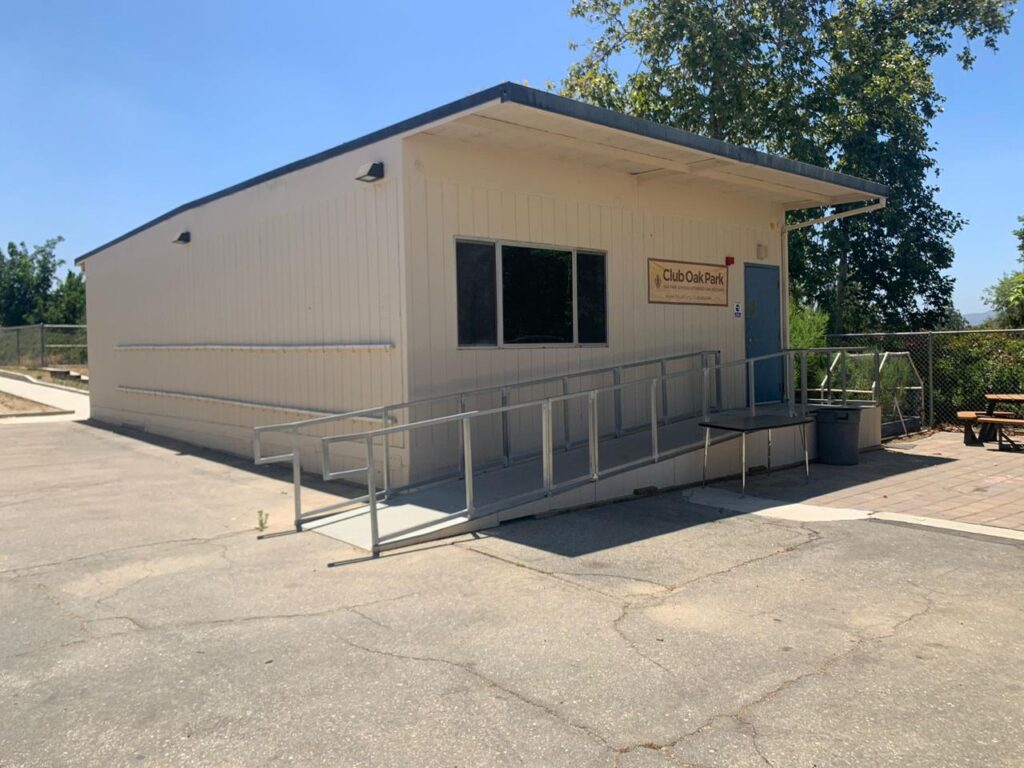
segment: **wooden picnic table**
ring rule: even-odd
[[[996,415],[996,408],[999,403],[1014,405],[1024,405],[1024,393],[989,393],[984,396],[987,402],[986,416],[990,418]],[[982,443],[997,440],[1000,434],[999,424],[982,422],[979,427],[978,441]]]
[[[984,446],[985,442],[991,442],[997,439],[1000,431],[998,424],[987,421],[992,418],[1011,419],[1015,416],[1011,410],[997,410],[998,404],[1015,405],[1024,405],[1024,393],[991,393],[983,395],[987,402],[986,411],[957,411],[957,418],[964,423],[964,444],[971,446]],[[978,432],[976,436],[973,426],[976,422],[978,426]]]

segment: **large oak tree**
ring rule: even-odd
[[[888,184],[892,192],[886,210],[793,233],[790,252],[793,294],[824,307],[832,319],[832,331],[921,328],[939,322],[951,312],[952,280],[942,273],[953,264],[952,236],[964,225],[964,218],[935,201],[937,168],[929,130],[945,99],[936,89],[930,65],[960,45],[956,55],[966,70],[974,63],[973,44],[995,49],[1000,36],[1007,34],[1015,0],[770,0],[573,0],[570,13],[588,20],[599,30],[563,81],[563,93],[607,107],[735,143],[763,149]],[[793,220],[813,218],[821,211],[791,213]]]

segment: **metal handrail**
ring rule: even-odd
[[[721,370],[745,365],[748,379],[748,407],[752,416],[756,413],[756,363],[782,357],[785,363],[785,401],[789,406],[790,415],[795,415],[795,367],[798,354],[801,362],[801,410],[807,414],[807,360],[809,354],[838,354],[843,357],[864,348],[815,348],[811,349],[790,349],[709,366],[703,357],[701,369],[691,369],[629,382],[618,381],[612,385],[515,404],[464,412],[350,434],[326,436],[320,439],[324,478],[328,480],[344,475],[366,471],[368,493],[366,497],[371,525],[371,548],[374,555],[379,553],[381,545],[423,527],[419,526],[391,533],[383,539],[379,536],[377,503],[380,495],[375,486],[374,439],[385,438],[392,434],[457,422],[461,423],[460,438],[466,506],[461,513],[468,518],[479,512],[474,501],[474,466],[472,444],[472,420],[529,408],[539,408],[541,415],[541,442],[542,488],[519,496],[551,495],[555,491],[600,479],[602,472],[599,462],[598,396],[605,393],[619,393],[627,387],[646,385],[650,388],[651,455],[608,469],[604,473],[659,461],[682,450],[662,452],[659,446],[659,387],[664,395],[668,382],[700,373],[702,414],[706,420],[710,407],[710,377],[713,372],[719,387]],[[587,410],[589,467],[585,474],[558,484],[554,482],[553,459],[552,407],[555,403],[587,398],[589,406]],[[366,467],[338,472],[330,472],[330,446],[336,442],[361,441],[365,444]],[[389,467],[385,463],[383,496],[387,499],[389,488]],[[877,396],[877,378],[872,392]],[[297,528],[301,526],[301,519],[296,517]],[[843,402],[847,400],[845,388]]]
[[[545,377],[507,384],[489,386],[391,404],[383,405],[296,421],[256,426],[254,430],[257,434],[265,432],[288,432],[305,427],[314,426],[352,418],[402,410],[452,400],[482,396],[488,394],[503,393],[567,380],[618,372],[658,364],[665,366],[669,363],[684,359],[707,356],[715,356],[716,360],[720,360],[720,350],[700,350],[692,352],[647,359],[564,374]]]
[[[513,391],[562,381],[563,392],[567,392],[570,380],[612,373],[616,381],[620,381],[624,371],[655,365],[659,365],[663,374],[667,372],[668,363],[699,357],[704,365],[710,356],[719,362],[721,353],[717,350],[700,350],[691,352],[648,359],[503,385],[495,385],[454,393],[417,399],[400,403],[366,408],[335,414],[330,414],[294,421],[253,427],[253,451],[255,465],[293,461],[293,473],[301,473],[296,437],[301,429],[358,418],[378,418],[386,424],[390,424],[393,412],[444,402],[454,401],[460,411],[464,410],[466,399],[499,392],[503,406],[509,406]],[[268,457],[262,455],[261,435],[270,432],[291,434],[293,448],[291,452]],[[507,466],[512,461],[508,420],[502,420],[503,463]],[[616,433],[621,435],[621,403],[616,401]],[[384,445],[385,467],[390,468],[390,445]],[[667,413],[668,404],[666,395],[663,404]],[[567,422],[563,428],[567,435],[569,430]],[[301,516],[296,506],[296,521]],[[385,493],[390,490],[385,482]],[[720,389],[717,396],[720,401]]]

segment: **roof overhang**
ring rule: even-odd
[[[655,178],[684,183],[700,183],[702,187],[771,200],[790,210],[883,199],[889,194],[886,186],[823,168],[712,139],[515,84],[506,84],[501,100],[481,106],[468,113],[424,128],[422,132],[469,142],[484,143],[608,169],[646,179]]]
[[[749,149],[619,113],[513,83],[505,83],[471,95],[190,202],[176,208],[75,259],[76,264],[171,217],[273,179],[389,138],[422,134],[444,136],[463,141],[485,143],[609,169],[646,179],[660,178],[682,183],[696,183],[725,192],[768,199],[792,210],[864,201],[884,201],[890,192],[884,185],[775,155]]]

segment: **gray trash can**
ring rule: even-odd
[[[854,465],[859,463],[859,432],[860,408],[825,408],[816,411],[817,447],[818,461],[825,464],[838,465]]]

